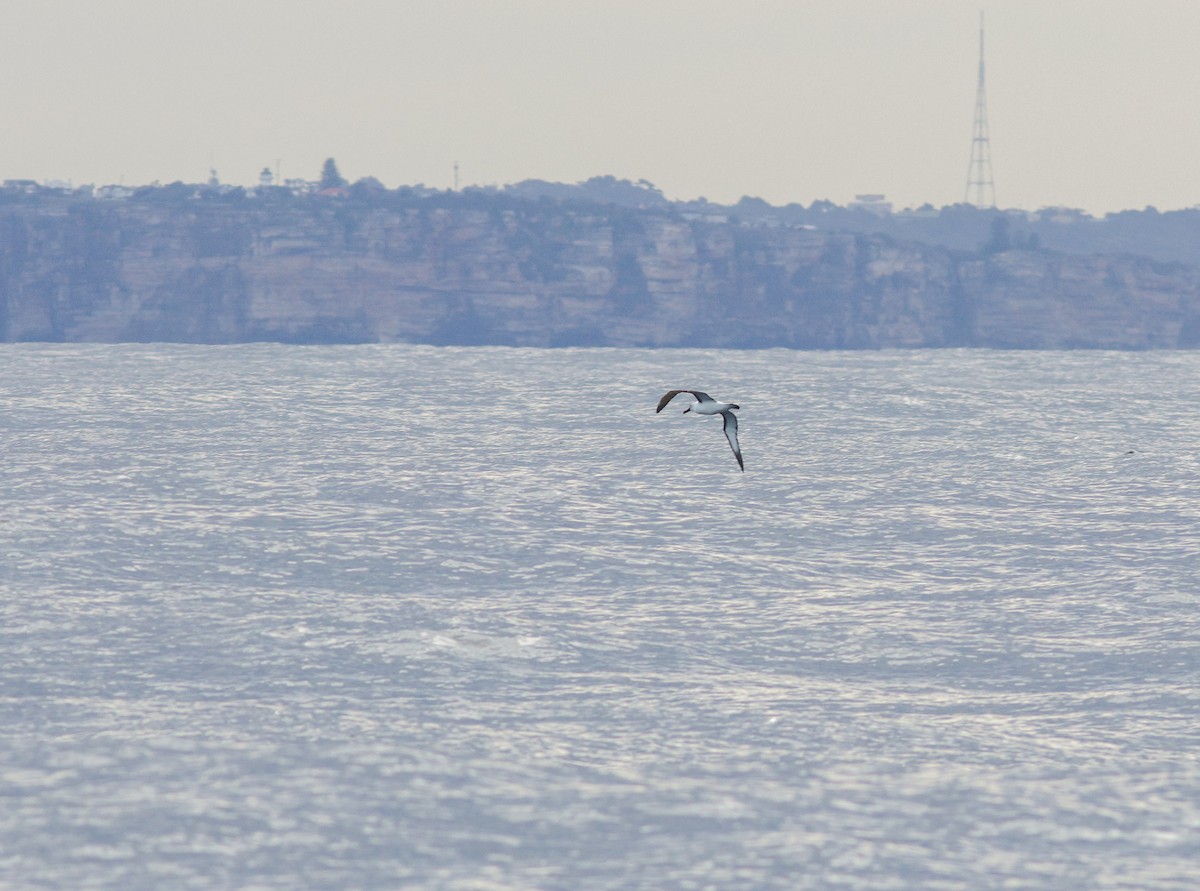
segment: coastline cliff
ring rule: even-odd
[[[1070,254],[1041,249],[970,251],[906,241],[884,234],[825,231],[807,225],[757,224],[663,206],[636,208],[608,204],[441,193],[356,201],[340,196],[279,200],[42,200],[0,204],[0,340],[87,342],[143,341],[336,343],[391,342],[557,346],[868,348],[966,347],[1143,349],[1200,345],[1200,276],[1192,265],[1119,254]]]

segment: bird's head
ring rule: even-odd
[[[740,410],[740,406],[741,405],[735,404],[730,405],[731,409]]]

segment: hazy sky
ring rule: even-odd
[[[1200,1],[1183,0],[591,0],[0,0],[0,178],[69,179],[76,183],[203,181],[214,166],[223,181],[250,185],[263,167],[280,165],[282,176],[314,179],[329,155],[349,180],[372,174],[390,187],[416,183],[449,188],[457,160],[461,185],[510,183],[531,177],[571,183],[601,174],[652,181],[671,198],[733,202],[747,194],[779,204],[827,199],[843,205],[859,193],[883,193],[900,207],[961,202],[969,163],[976,88],[979,13],[986,12],[988,102],[997,203],[1005,207],[1071,206],[1097,213],[1153,205],[1162,210],[1200,205]]]

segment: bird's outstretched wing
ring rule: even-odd
[[[673,398],[679,394],[687,391],[679,389],[675,389],[667,392],[661,397],[656,408],[656,413],[659,413]]]
[[[680,389],[675,389],[668,392],[662,396],[656,408],[656,413],[660,412],[674,397],[681,393],[689,393],[695,397],[700,401],[711,401],[711,397],[707,394],[700,391]]]
[[[723,427],[725,435],[741,470],[744,472],[744,464],[738,440],[738,423],[737,418],[732,411],[726,410],[721,413],[723,417]]]

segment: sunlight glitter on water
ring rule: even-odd
[[[27,345],[7,347],[0,383],[3,435],[0,715],[8,732],[0,746],[0,865],[12,882],[63,887],[547,888],[1194,888],[1200,856],[1200,766],[1197,729],[1200,356],[1182,353],[827,353],[678,351]],[[685,385],[739,401],[746,474],[739,473],[716,421],[652,409],[662,391]]]

